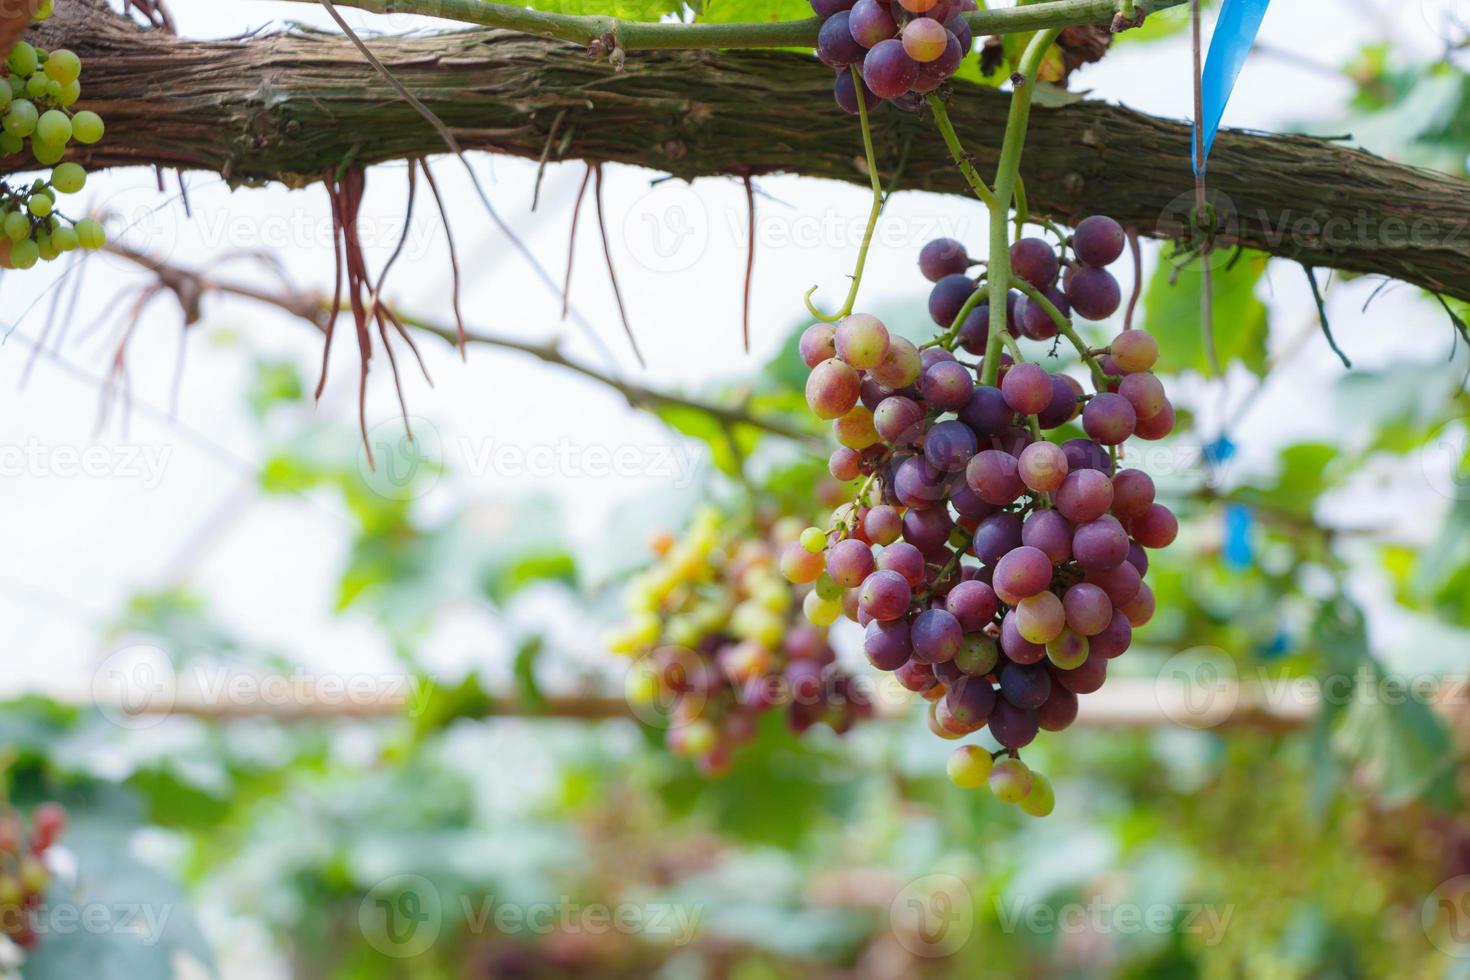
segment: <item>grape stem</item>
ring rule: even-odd
[[[1045,294],[1029,283],[1019,279],[1014,279],[1012,285],[1023,292],[1030,300],[1042,308],[1052,320],[1059,332],[1074,346],[1080,357],[1089,367],[1099,391],[1105,391],[1109,383],[1114,379],[1104,371],[1094,353],[1076,332],[1074,327],[1070,321]]]
[[[1019,180],[1019,167],[1027,132],[1034,88],[1042,59],[1061,31],[1056,28],[1039,31],[1027,45],[1017,70],[1007,124],[995,181],[995,197],[990,203],[990,330],[981,379],[982,384],[992,386],[996,384],[1007,325],[1007,296],[1012,277],[1009,250],[1009,212]]]
[[[830,323],[843,319],[852,313],[861,281],[867,256],[878,220],[885,202],[884,189],[879,175],[866,101],[863,96],[864,84],[856,66],[850,68],[856,94],[867,168],[870,176],[873,198],[863,239],[861,243],[851,284],[843,307],[837,314],[828,316],[822,313],[812,303],[811,298],[817,287],[815,286],[805,294],[804,301],[809,313],[820,321]]]
[[[378,14],[418,14],[586,45],[592,54],[606,57],[616,51],[814,47],[821,21],[816,18],[774,22],[722,23],[637,22],[602,16],[562,14],[479,0],[333,0],[340,5]],[[969,12],[962,15],[976,36],[1012,34],[1030,31],[1109,23],[1117,12],[1117,0],[1048,0],[1037,4]],[[1183,4],[1186,0],[1133,0],[1145,14]],[[321,0],[293,0],[297,2],[318,4]]]
[[[975,169],[961,143],[946,110],[943,99],[936,94],[931,93],[927,98],[937,126],[956,164],[978,198],[988,206],[994,206],[996,197]]]
[[[988,280],[988,276],[981,276],[977,281],[977,288],[967,299],[960,309],[948,330],[921,345],[921,349],[933,347],[942,347],[947,350],[953,351],[963,324],[970,314],[988,295],[985,289],[981,288]]]

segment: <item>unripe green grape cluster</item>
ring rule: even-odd
[[[107,240],[102,224],[91,218],[73,220],[58,212],[58,196],[78,193],[86,185],[86,171],[80,164],[62,161],[71,142],[88,145],[101,141],[105,131],[103,120],[94,111],[74,109],[81,95],[81,59],[66,48],[48,52],[23,41],[16,44],[6,60],[4,84],[0,84],[0,155],[10,158],[27,150],[40,165],[53,168],[49,177],[18,188],[0,181],[0,265],[24,270],[79,248],[90,250],[101,249]],[[50,16],[52,4],[43,1],[34,16],[37,21]]]

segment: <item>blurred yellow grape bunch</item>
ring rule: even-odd
[[[655,561],[631,580],[625,593],[628,621],[608,640],[611,651],[637,660],[629,675],[627,693],[637,715],[647,723],[664,726],[667,746],[674,754],[693,760],[706,775],[721,775],[729,768],[732,750],[756,737],[760,715],[780,711],[792,731],[801,733],[820,723],[841,734],[872,711],[871,702],[837,663],[824,626],[809,622],[802,609],[824,601],[811,586],[793,586],[780,574],[779,555],[802,534],[801,520],[732,516],[708,506],[697,513],[681,538],[660,534],[653,543]]]

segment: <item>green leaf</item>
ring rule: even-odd
[[[1161,350],[1157,373],[1171,374],[1189,371],[1208,374],[1210,370],[1201,324],[1202,280],[1198,259],[1180,268],[1167,259],[1159,263],[1147,287],[1143,301],[1144,325],[1158,339]],[[1267,256],[1261,253],[1245,253],[1232,266],[1218,262],[1213,274],[1213,325],[1215,345],[1222,371],[1239,362],[1258,376],[1265,372],[1269,326],[1266,306],[1254,294],[1267,266]]]
[[[698,21],[716,23],[752,23],[786,21],[808,19],[813,16],[812,7],[804,0],[702,0],[694,5]]]
[[[483,583],[484,592],[496,605],[503,605],[520,591],[533,584],[553,582],[575,587],[578,581],[576,561],[570,553],[559,547],[552,547],[519,555],[488,570]]]

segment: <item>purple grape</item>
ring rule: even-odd
[[[840,447],[829,456],[829,471],[834,478],[841,482],[846,482],[856,479],[860,475],[861,454],[855,450],[847,447]]]
[[[1008,594],[1020,599],[1036,595],[1044,591],[1050,584],[1053,574],[1052,562],[1046,553],[1035,547],[1024,545],[1011,551],[999,560],[995,568],[994,579],[995,592],[1003,598]]]
[[[857,100],[855,83],[850,70],[839,70],[834,83],[834,98],[839,108],[851,115],[859,115],[859,108]],[[866,108],[870,112],[876,109],[882,100],[870,91],[864,83],[861,88]]]
[[[844,588],[853,588],[862,584],[875,568],[875,562],[869,545],[855,539],[848,539],[832,545],[827,554],[826,571],[833,580]]]
[[[1089,653],[1087,638],[1069,629],[1064,629],[1056,638],[1047,644],[1048,665],[1063,671],[1073,670],[1081,666],[1087,658]]]
[[[881,569],[869,575],[862,583],[859,593],[860,608],[876,621],[886,622],[900,619],[907,611],[912,599],[912,592],[909,582],[900,574],[891,570]]]
[[[1100,215],[1087,217],[1077,225],[1072,240],[1073,251],[1079,261],[1089,266],[1103,267],[1111,264],[1121,256],[1126,245],[1126,235],[1122,226],[1112,218]]]
[[[1018,240],[1011,246],[1010,256],[1013,275],[1041,290],[1046,290],[1055,282],[1059,269],[1059,262],[1056,252],[1048,242],[1042,239],[1033,237]]]
[[[1011,611],[1003,617],[1001,630],[1000,645],[1009,660],[1021,664],[1029,664],[1038,663],[1045,658],[1045,650],[1044,646],[1030,642],[1020,634],[1015,612]]]
[[[1022,531],[1022,544],[1041,551],[1056,565],[1064,564],[1072,558],[1073,529],[1071,525],[1057,510],[1035,510],[1025,521]]]
[[[909,509],[902,518],[904,540],[922,552],[928,553],[943,547],[955,525],[944,507]]]
[[[1005,666],[1000,673],[1000,689],[1002,697],[1014,707],[1025,709],[1039,707],[1047,700],[1052,686],[1050,677],[1045,667],[1040,664],[1025,665],[1012,663]]]
[[[1155,503],[1149,505],[1142,514],[1131,520],[1130,527],[1133,538],[1145,548],[1158,549],[1168,547],[1176,539],[1179,527],[1177,519],[1171,511],[1162,505]]]
[[[958,418],[965,423],[980,437],[995,436],[1007,430],[1015,422],[1015,416],[999,388],[988,386],[973,387],[965,402],[957,411]]]
[[[923,433],[924,409],[912,399],[896,395],[885,398],[874,410],[874,425],[879,435],[891,445],[907,445],[915,443]]]
[[[1128,556],[1129,536],[1119,521],[1110,515],[1105,514],[1094,521],[1080,525],[1074,534],[1073,543],[1073,553],[1079,565],[1086,571],[1107,571],[1124,563]]]
[[[957,14],[953,14],[944,21],[944,26],[956,39],[962,55],[966,54],[973,48],[973,33],[967,21]]]
[[[1075,721],[1078,713],[1078,700],[1077,696],[1059,684],[1054,684],[1046,702],[1037,709],[1039,726],[1043,730],[1054,732],[1065,730]]]
[[[876,0],[856,0],[851,9],[849,21],[849,29],[854,39],[864,48],[871,48],[884,40],[897,37],[898,25],[888,4],[880,3]]]
[[[956,618],[967,633],[973,633],[982,629],[993,620],[998,610],[998,600],[991,586],[979,581],[964,581],[954,587],[945,599],[945,608]]]
[[[799,342],[799,348],[802,359],[809,368],[814,368],[824,361],[836,357],[835,336],[835,328],[825,322],[812,325],[803,332]]]
[[[1127,617],[1120,611],[1115,611],[1109,625],[1101,632],[1090,638],[1089,643],[1090,655],[1104,659],[1113,659],[1126,652],[1131,644],[1132,636],[1132,627]]]
[[[1109,392],[1104,392],[1097,395],[1088,403],[1083,412],[1083,426],[1088,435],[1102,445],[1119,445],[1134,434],[1137,422],[1135,411],[1129,401],[1121,395]]]
[[[908,661],[912,652],[909,623],[901,617],[888,621],[875,620],[868,625],[865,635],[864,650],[871,664],[880,670],[895,671]]]
[[[826,20],[838,12],[850,9],[853,5],[852,0],[810,0],[810,4],[816,16],[821,19]]]
[[[1000,744],[1008,749],[1018,750],[1030,744],[1036,737],[1039,726],[1036,709],[1024,709],[1016,708],[1004,699],[998,699],[989,718],[990,731]]]
[[[972,730],[977,730],[987,722],[997,703],[995,691],[989,682],[980,677],[962,676],[953,682],[946,694],[946,705],[952,720]]]
[[[918,81],[913,90],[921,92],[932,91],[956,73],[963,59],[966,50],[952,33],[948,33],[944,48],[937,58],[926,63],[921,63]]]
[[[995,514],[982,520],[975,533],[974,540],[974,549],[979,560],[988,565],[995,565],[1003,555],[1022,544],[1022,520],[1018,515],[1007,512]]]
[[[1156,599],[1150,587],[1145,583],[1140,586],[1139,593],[1134,599],[1120,607],[1120,611],[1126,616],[1133,627],[1140,628],[1145,625],[1152,619],[1156,609]]]
[[[1077,695],[1091,694],[1100,689],[1106,681],[1108,658],[1091,653],[1079,666],[1069,670],[1054,670],[1053,677],[1057,684]]]
[[[823,22],[819,30],[817,41],[817,51],[824,62],[833,66],[846,66],[862,62],[868,51],[853,38],[849,30],[849,13],[845,9],[835,13]]]
[[[1172,432],[1175,422],[1175,414],[1172,404],[1166,401],[1162,409],[1155,415],[1146,419],[1139,420],[1134,433],[1140,438],[1149,441],[1156,441],[1164,438]]]
[[[919,257],[919,267],[922,275],[931,282],[937,283],[948,276],[963,274],[969,267],[970,261],[964,246],[961,242],[950,238],[940,238],[929,242],[922,248]]]
[[[895,679],[908,690],[921,694],[933,689],[938,682],[931,665],[911,660],[894,672]]]
[[[1143,420],[1155,417],[1162,411],[1168,400],[1163,385],[1156,376],[1148,371],[1126,375],[1119,384],[1118,393],[1130,402],[1138,419]]]
[[[931,292],[928,302],[928,309],[931,317],[938,326],[947,330],[953,325],[964,305],[976,291],[976,283],[965,274],[949,274],[937,281]]]
[[[1052,390],[1051,397],[1047,407],[1038,416],[1038,426],[1043,429],[1054,429],[1071,420],[1077,414],[1077,401],[1079,393],[1071,379],[1060,375],[1051,375]]]
[[[881,570],[897,573],[912,587],[917,587],[925,578],[927,569],[923,553],[914,545],[904,542],[898,542],[885,548],[878,554],[877,567]]]
[[[1051,403],[1052,389],[1050,375],[1039,365],[1027,363],[1016,365],[1009,370],[1001,385],[1001,390],[1009,406],[1017,412],[1026,415],[1034,415],[1044,410]]]
[[[1018,471],[1017,458],[1000,450],[986,450],[974,456],[967,467],[965,476],[967,484],[983,501],[998,506],[1005,506],[1015,501],[1026,490]]]
[[[1141,576],[1146,575],[1150,564],[1148,556],[1143,547],[1135,541],[1131,541],[1127,561],[1134,566]]]
[[[1069,629],[1083,636],[1094,636],[1106,629],[1113,618],[1113,605],[1106,592],[1097,585],[1083,582],[1072,586],[1062,597]]]
[[[1092,440],[1079,438],[1069,440],[1061,445],[1066,455],[1069,471],[1076,471],[1088,469],[1097,471],[1109,476],[1113,474],[1113,464],[1107,449]]]
[[[1044,441],[1033,443],[1025,447],[1018,456],[1020,476],[1027,487],[1037,492],[1048,493],[1059,488],[1069,471],[1065,453],[1060,447],[1053,443]]]
[[[1084,267],[1072,274],[1066,288],[1066,294],[1073,312],[1084,319],[1095,321],[1104,320],[1116,313],[1121,303],[1121,292],[1119,284],[1112,274],[1103,269]]]
[[[1114,607],[1130,602],[1137,595],[1143,578],[1132,562],[1126,560],[1115,568],[1099,572],[1086,572],[1085,581],[1102,589]]]
[[[974,380],[968,368],[955,361],[944,361],[935,364],[922,373],[919,384],[923,399],[932,407],[941,411],[956,411],[966,405],[974,388]]]
[[[962,481],[958,481],[951,489],[949,502],[960,517],[978,521],[990,516],[995,512],[996,508],[984,501]]]
[[[807,380],[805,390],[808,405],[817,417],[830,420],[838,418],[850,411],[857,403],[860,386],[860,380],[856,371],[835,357],[822,362],[812,371]]]
[[[869,88],[881,98],[892,99],[905,94],[917,79],[919,66],[905,51],[902,42],[893,37],[879,42],[869,49],[863,62],[862,75]]]
[[[918,615],[911,626],[911,636],[915,659],[930,663],[939,663],[952,660],[963,642],[963,630],[955,617],[944,609],[928,609]]]
[[[956,360],[955,356],[949,351],[941,347],[936,346],[924,348],[921,352],[921,372],[926,371],[935,364],[946,361],[952,362]]]
[[[1040,304],[1023,295],[1018,301],[1016,318],[1022,335],[1030,339],[1039,341],[1050,340],[1058,335],[1058,328],[1049,311]],[[1046,297],[1064,318],[1070,314],[1070,306],[1065,296],[1056,288],[1044,290]]]
[[[1117,473],[1112,480],[1114,492],[1113,502],[1111,506],[1112,512],[1119,517],[1125,519],[1136,517],[1145,512],[1154,502],[1156,493],[1154,482],[1144,471],[1136,469],[1126,469]]]
[[[870,509],[863,518],[863,528],[868,538],[876,544],[883,545],[893,544],[903,533],[903,520],[897,509],[891,506],[881,504]]]
[[[1112,485],[1108,478],[1097,470],[1083,469],[1070,472],[1056,493],[1054,501],[1057,510],[1075,525],[1085,524],[1098,519],[1107,512],[1112,502]]]
[[[894,490],[899,502],[906,506],[918,508],[934,507],[945,499],[945,474],[932,468],[922,456],[906,458],[896,469],[894,481]]]
[[[924,455],[933,468],[947,472],[956,472],[964,469],[978,449],[975,432],[961,421],[947,420],[938,423],[929,430],[924,443]]]

